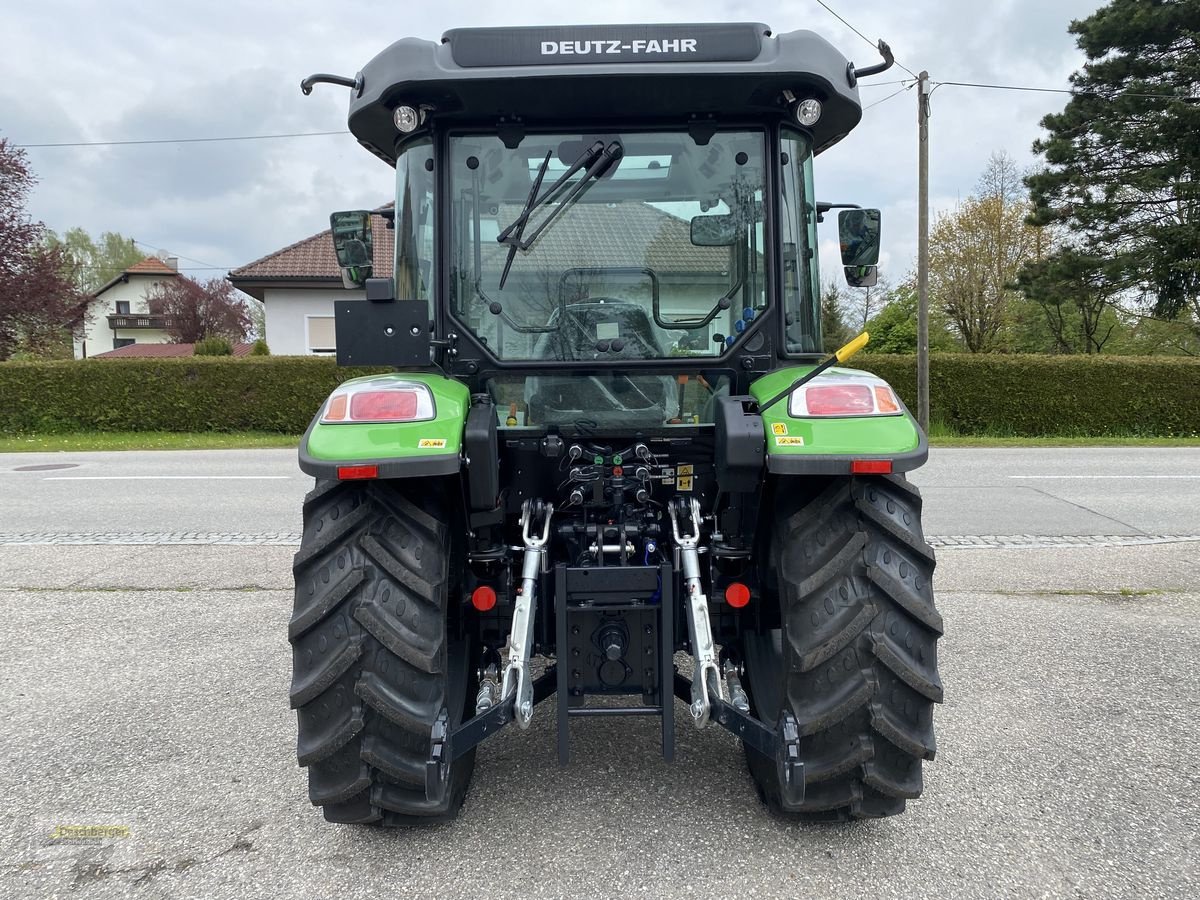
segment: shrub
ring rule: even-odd
[[[200,340],[194,344],[194,356],[231,356],[233,351],[232,344],[228,338],[221,336],[213,336]]]
[[[254,356],[271,356],[270,351],[267,343],[264,339],[260,338],[254,341],[249,355]]]
[[[179,359],[125,359],[0,363],[0,431],[9,433],[91,431],[262,431],[296,434],[302,432],[328,394],[340,381],[383,369],[339,369],[332,359],[312,357],[268,357],[264,358],[196,357]]]
[[[933,354],[930,365],[931,416],[962,434],[983,434],[1104,436],[1108,435],[1195,436],[1200,429],[1200,359],[1169,357],[1070,356],[977,354]],[[912,411],[916,412],[916,356],[876,356],[863,354],[855,358],[849,365],[874,372],[892,384]]]
[[[302,432],[331,390],[344,379],[387,369],[342,369],[329,357],[250,357],[246,359],[195,357],[183,359],[132,359],[8,362],[0,365],[0,431],[8,433],[86,431],[266,431],[293,434]],[[1200,428],[1200,360],[1160,357],[1027,356],[937,354],[931,358],[931,416],[964,434],[1194,436]],[[860,355],[851,364],[887,379],[916,412],[916,356]]]

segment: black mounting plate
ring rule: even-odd
[[[424,301],[404,300],[377,302],[366,300],[335,300],[335,331],[338,366],[392,366],[400,368],[428,367],[430,363],[430,340],[429,309]]]

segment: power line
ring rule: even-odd
[[[1071,89],[1008,85],[951,81],[937,81],[934,86],[957,86],[973,88],[1010,91],[1066,94],[1074,96],[1106,96],[1098,91],[1083,91]],[[1122,92],[1117,96],[1122,97],[1153,99],[1167,99],[1180,100],[1184,102],[1197,102],[1197,98],[1186,97],[1179,95],[1157,94],[1130,92]]]
[[[874,49],[878,50],[878,43],[869,39],[860,31],[852,25],[822,0],[815,0],[819,5],[836,18],[844,25],[860,37]],[[918,76],[892,55],[894,62],[902,69],[915,79]]]
[[[229,269],[234,267],[225,267],[213,266],[209,263],[175,253],[165,248],[155,246],[130,238],[131,242],[139,246],[160,252],[168,254],[173,257],[195,263],[200,267],[207,270],[216,270]]]
[[[327,131],[325,132],[293,133],[187,138],[75,142],[18,144],[13,146],[22,149],[121,146],[171,144],[210,143],[240,141],[249,141],[339,135],[345,135],[345,131]]]
[[[883,103],[911,89],[913,85],[912,83],[907,83],[907,85],[883,98],[866,106],[862,110],[864,113],[870,109]]]

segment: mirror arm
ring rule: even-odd
[[[360,71],[353,79],[347,77],[324,73],[313,74],[302,80],[301,85],[302,93],[306,96],[311,95],[314,84],[323,83],[332,84],[350,88],[355,91],[356,96],[361,96],[363,89],[363,79]]]
[[[847,76],[850,86],[855,87],[859,78],[867,77],[879,74],[891,68],[895,61],[890,46],[880,38],[877,45],[878,51],[883,58],[883,62],[872,66],[858,68],[852,63],[848,64]]]
[[[835,209],[861,209],[861,205],[849,203],[835,203],[820,201],[816,201],[816,222],[823,223],[825,214]]]

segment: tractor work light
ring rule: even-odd
[[[379,423],[418,422],[435,419],[434,401],[429,388],[420,382],[394,381],[388,377],[344,384],[329,397],[320,419],[322,424]]]
[[[818,122],[822,114],[822,105],[820,101],[811,98],[801,101],[796,107],[795,112],[795,116],[799,124],[806,127],[811,127]]]
[[[892,388],[882,381],[871,378],[821,378],[794,390],[789,401],[789,415],[794,418],[877,416],[901,415],[903,411],[901,405]]]
[[[412,107],[403,105],[398,107],[394,110],[393,119],[396,128],[401,132],[407,134],[413,132],[420,125],[420,117],[418,111]]]

